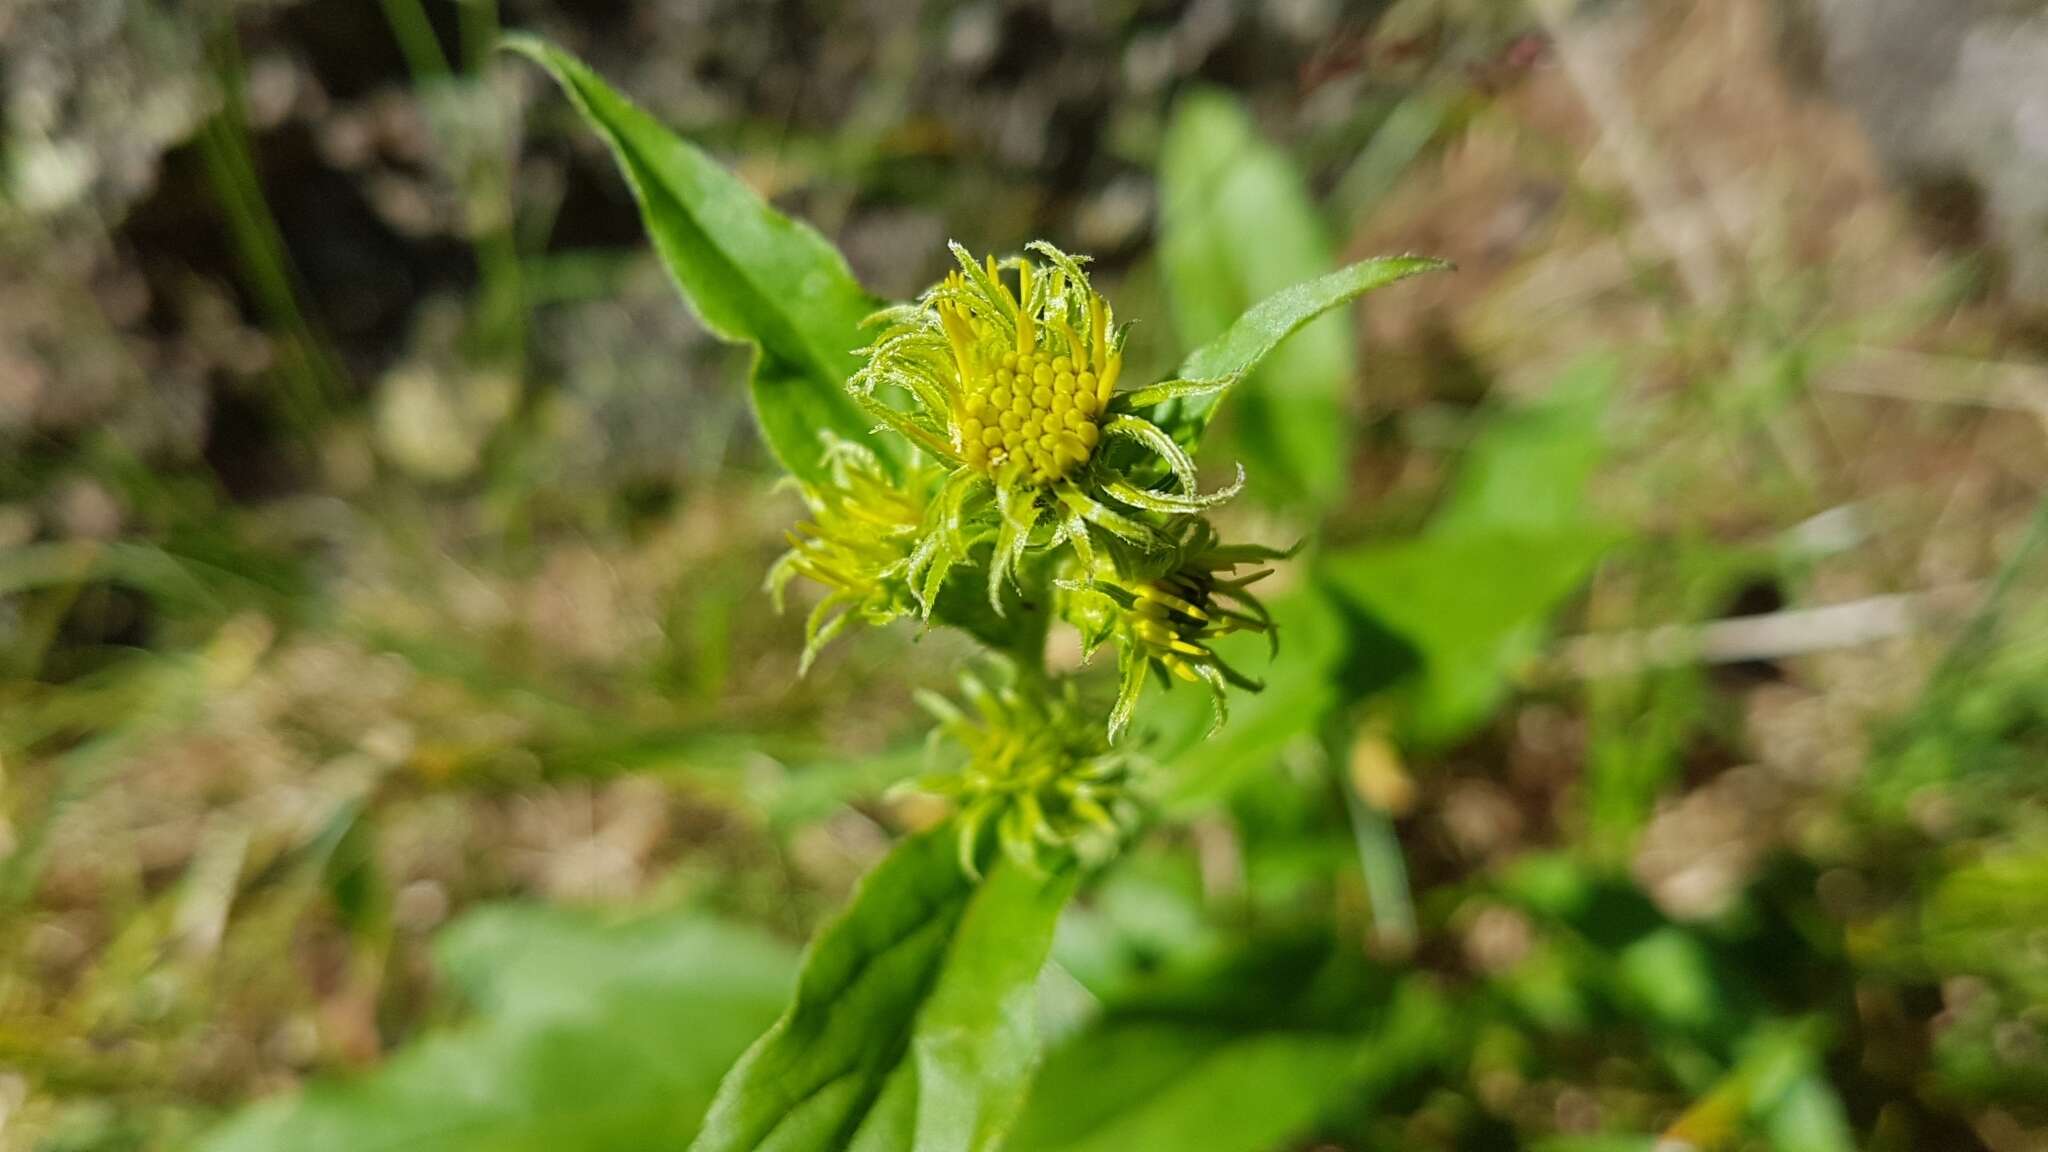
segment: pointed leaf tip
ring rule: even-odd
[[[789,471],[812,481],[824,478],[823,444],[830,436],[870,445],[887,456],[890,446],[868,437],[870,422],[846,390],[861,361],[853,350],[866,343],[862,324],[881,304],[858,284],[840,252],[810,226],[778,213],[734,174],[622,95],[573,55],[528,34],[511,34],[499,41],[502,50],[526,57],[546,71],[611,151],[633,195],[654,248],[686,301],[714,336],[757,349],[750,382],[756,413],[766,442]]]
[[[1454,268],[1450,262],[1431,257],[1402,256],[1368,259],[1273,293],[1240,315],[1220,336],[1190,354],[1175,374],[1180,380],[1228,380],[1234,385],[1290,336],[1320,315],[1376,289],[1416,275]],[[1195,444],[1227,388],[1181,398],[1170,422],[1174,438],[1186,444]]]

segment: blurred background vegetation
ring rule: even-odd
[[[725,1066],[779,1010],[802,938],[929,802],[888,788],[921,764],[911,690],[951,684],[965,648],[906,628],[850,637],[798,682],[801,621],[772,615],[759,583],[798,507],[751,430],[740,353],[709,340],[672,294],[611,162],[534,69],[492,51],[501,26],[548,34],[840,245],[871,289],[903,298],[945,269],[945,239],[1006,252],[1037,236],[1095,255],[1149,380],[1263,294],[1352,257],[1416,250],[1460,263],[1304,332],[1232,403],[1214,464],[1248,463],[1239,535],[1318,548],[1273,583],[1286,646],[1222,738],[1178,740],[1206,704],[1178,692],[1148,722],[1168,761],[1157,821],[1069,911],[1041,990],[1052,1049],[1013,1149],[1310,1150],[1765,1148],[1791,1151],[2048,1149],[2048,599],[2048,19],[2040,2],[1475,0],[0,0],[0,1148],[219,1152],[683,1148]]]

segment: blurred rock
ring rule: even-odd
[[[0,428],[25,427],[30,424],[46,385],[47,378],[40,364],[22,353],[0,350]]]
[[[0,172],[0,220],[17,209],[37,218],[85,205],[113,214],[152,187],[161,155],[187,136],[209,111],[211,96],[195,32],[204,21],[174,18],[154,6],[118,0],[5,0],[0,8],[0,152],[11,160]]]
[[[414,364],[403,365],[389,373],[379,389],[375,428],[377,445],[386,458],[416,479],[438,482],[455,481],[471,474],[480,462],[482,446],[490,434],[510,413],[518,392],[517,379],[503,372],[475,371],[450,374]]]
[[[1451,782],[1445,786],[1439,819],[1443,831],[1459,853],[1472,858],[1484,858],[1509,851],[1518,844],[1523,834],[1525,821],[1511,794],[1494,782],[1478,778],[1466,778]]]
[[[16,548],[26,545],[34,539],[39,520],[33,509],[20,504],[0,504],[0,549]]]
[[[2012,298],[2036,307],[2048,306],[2048,3],[2033,0],[1808,0],[1809,27],[1828,87],[1863,119],[1875,150],[1893,177],[1915,191],[1942,227],[1960,239],[1983,239],[2002,251],[2009,265]]]
[[[1664,913],[1679,921],[1699,921],[1724,913],[1743,890],[1781,834],[1786,790],[1769,772],[1748,766],[1728,771],[1702,787],[1660,805],[1642,835],[1632,865],[1631,872]]]
[[[957,67],[970,70],[985,67],[993,58],[1000,45],[1001,11],[995,4],[979,3],[961,8],[949,22],[946,43],[947,61]]]
[[[80,477],[67,482],[57,491],[53,511],[58,530],[64,538],[109,541],[116,539],[121,534],[124,513],[114,496],[103,485],[92,479]]]
[[[519,377],[502,369],[469,365],[459,351],[464,319],[460,302],[446,299],[428,302],[421,310],[407,358],[387,373],[377,389],[373,437],[380,453],[415,479],[446,483],[470,475],[479,465],[484,444],[514,411],[520,395]]]

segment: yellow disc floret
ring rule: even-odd
[[[947,472],[932,501],[923,540],[911,559],[909,580],[921,608],[928,616],[949,573],[985,547],[988,601],[998,616],[1009,611],[1004,592],[1028,554],[1072,552],[1085,566],[1103,541],[1151,552],[1170,545],[1167,524],[1230,499],[1243,480],[1210,494],[1197,492],[1195,462],[1149,409],[1227,389],[1233,377],[1164,381],[1138,390],[1118,391],[1124,336],[1108,303],[1091,285],[1083,261],[1043,242],[1034,242],[1023,256],[975,258],[955,243],[956,270],[913,302],[877,313],[878,337],[865,352],[868,361],[848,382],[849,394],[882,428],[900,435]],[[1103,450],[1112,441],[1122,442],[1114,455]]]
[[[991,475],[1014,475],[1042,485],[1059,480],[1087,461],[1101,440],[1101,422],[1115,389],[1122,353],[1111,343],[1106,304],[1086,286],[1057,266],[1044,284],[1029,260],[1017,260],[1018,287],[1014,297],[992,258],[986,266],[987,278],[1001,296],[1008,317],[972,307],[970,283],[962,273],[951,274],[937,295],[936,307],[958,374],[950,418],[954,449],[965,464]]]

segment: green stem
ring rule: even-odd
[[[1323,743],[1326,759],[1344,795],[1372,919],[1373,932],[1381,943],[1404,953],[1414,948],[1418,933],[1414,908],[1404,857],[1392,822],[1386,813],[1364,802],[1346,769],[1356,726],[1341,708],[1324,724]]]
[[[406,59],[408,68],[416,82],[448,77],[452,70],[420,0],[381,0],[386,20]]]
[[[1046,663],[1046,647],[1050,625],[1050,606],[1053,601],[1052,568],[1049,562],[1042,562],[1020,567],[1016,574],[1021,586],[1032,589],[1031,597],[1019,596],[1009,606],[1016,625],[1006,649],[1022,677],[1044,684],[1051,679]]]
[[[1990,642],[2006,599],[2021,573],[2026,571],[2035,553],[2048,542],[2048,494],[2044,494],[2037,504],[2025,534],[1994,577],[1990,589],[1961,632],[1945,653],[1930,678],[1930,690],[1944,687],[1961,674],[1969,659],[1981,654]]]
[[[247,286],[279,346],[279,407],[287,421],[303,435],[311,435],[324,420],[330,405],[345,389],[340,364],[299,308],[297,285],[281,230],[265,199],[250,147],[244,112],[243,70],[233,25],[225,20],[213,46],[216,75],[221,86],[222,105],[199,134],[200,149],[217,202],[230,233]]]
[[[465,71],[474,74],[482,70],[497,45],[499,34],[498,6],[496,0],[458,0],[458,4]]]

